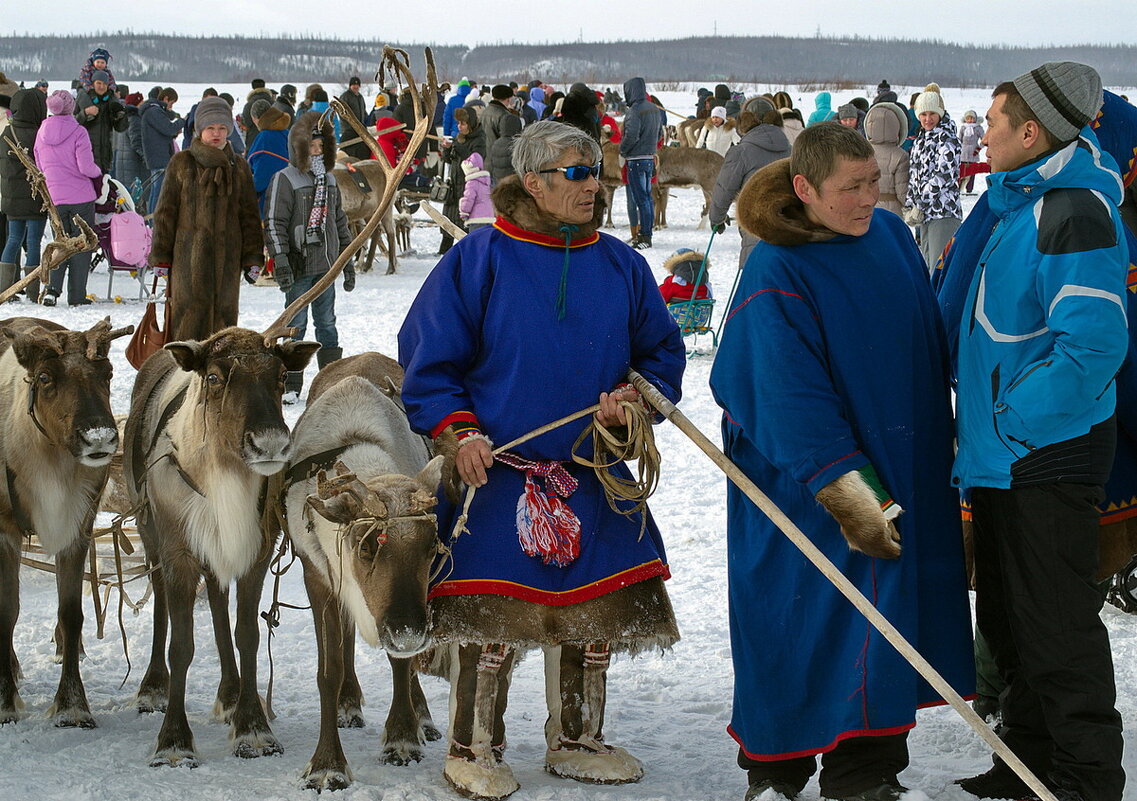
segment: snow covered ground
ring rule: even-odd
[[[133,671],[129,674],[111,610],[105,639],[96,639],[88,602],[83,675],[98,729],[60,731],[44,718],[60,675],[50,640],[56,618],[53,576],[25,568],[21,575],[22,610],[15,642],[26,679],[21,689],[28,717],[0,730],[0,798],[4,801],[227,801],[312,799],[313,793],[298,788],[298,779],[317,741],[316,649],[309,612],[285,610],[273,641],[275,730],[286,751],[281,757],[244,761],[231,756],[226,727],[209,719],[219,673],[206,607],[199,604],[196,620],[197,655],[190,672],[187,706],[203,765],[195,770],[147,767],[161,721],[158,715],[139,716],[132,698],[144,670],[152,626],[150,608],[125,620]],[[522,785],[517,801],[741,799],[746,775],[735,766],[735,745],[725,732],[730,713],[732,684],[725,583],[725,479],[677,429],[665,424],[656,429],[664,470],[652,507],[666,538],[673,577],[669,585],[684,639],[668,654],[617,659],[610,674],[607,735],[643,759],[648,774],[639,784],[617,788],[580,785],[543,772],[543,676],[540,658],[529,658],[516,669],[507,717],[510,747],[506,754]],[[378,764],[379,743],[389,697],[389,671],[386,656],[359,644],[358,670],[367,698],[367,727],[340,732],[356,782],[336,798],[363,801],[427,801],[457,798],[441,778],[445,742],[428,744],[424,761],[404,768]],[[401,257],[398,275],[361,274],[355,292],[337,295],[337,318],[346,355],[373,349],[394,355],[397,329],[421,282],[436,262],[437,230],[417,227],[411,236],[414,253]],[[986,746],[949,707],[922,712],[910,739],[912,765],[901,781],[939,801],[972,801],[951,779],[984,771],[990,760]],[[1132,732],[1137,726],[1137,619],[1107,606],[1102,615],[1111,632],[1118,677],[1120,711]],[[697,190],[676,190],[668,212],[672,227],[656,233],[654,249],[643,252],[662,281],[662,261],[678,247],[706,248],[710,232],[695,229],[702,199]],[[717,442],[719,413],[706,386],[713,356],[705,354],[690,358],[681,410]],[[84,329],[108,314],[117,326],[139,321],[142,305],[102,301],[81,309],[7,306],[6,315],[32,314]],[[261,331],[283,308],[281,292],[272,287],[243,287],[241,324]],[[711,275],[717,297],[726,298],[740,251],[737,230],[730,229],[713,242]],[[122,338],[111,349],[116,371],[111,399],[116,412],[126,413],[134,372],[124,359]],[[944,91],[954,117],[966,107],[985,110],[986,90]],[[444,682],[426,678],[423,684],[437,723],[445,726],[448,688]],[[282,579],[281,600],[298,605],[306,603],[299,564]],[[624,196],[616,193],[616,234],[627,238]],[[663,101],[676,110],[693,105],[693,94],[675,92]],[[105,268],[99,268],[88,286],[102,297],[106,287]],[[116,293],[130,295],[135,286],[124,273],[115,279]],[[268,682],[268,657],[261,647],[261,688]],[[1130,771],[1137,770],[1137,755],[1129,748],[1124,761]],[[819,801],[815,780],[801,798]],[[293,424],[302,407],[290,407],[286,417]],[[1132,785],[1125,799],[1137,799]]]

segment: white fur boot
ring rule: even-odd
[[[499,732],[501,743],[495,747],[494,734],[505,706],[503,695],[499,705],[498,693],[507,693],[514,655],[507,646],[498,643],[481,646],[451,646],[450,751],[445,760],[443,775],[454,790],[464,797],[488,801],[498,801],[507,797],[520,788],[511,768],[501,757],[504,747],[504,731]],[[468,740],[470,745],[464,745],[461,740]]]
[[[644,773],[642,763],[624,749],[604,744],[602,730],[606,696],[606,673],[611,660],[607,643],[591,643],[584,648],[569,645],[545,649],[546,689],[549,718],[546,723],[546,770],[551,774],[587,783],[606,784],[621,784],[639,781]]]

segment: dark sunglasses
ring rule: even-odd
[[[598,178],[601,170],[601,163],[590,166],[586,165],[577,165],[566,167],[557,167],[539,171],[540,174],[559,172],[563,173],[567,180],[577,182],[586,180],[589,177]]]

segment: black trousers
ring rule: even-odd
[[[1012,489],[973,488],[972,492],[977,592],[977,624],[992,650],[999,673],[1007,685],[1001,696],[1005,730],[1000,735],[1029,768],[1051,785],[1080,792],[1085,801],[1120,801],[1125,778],[1122,766],[1122,723],[1115,706],[1115,684],[1108,634],[1099,616],[1104,599],[1094,579],[1098,564],[1099,504],[1105,494],[1100,486],[1070,483],[1052,483]]]
[[[886,783],[897,783],[897,777],[908,765],[907,732],[895,735],[850,738],[842,741],[832,750],[821,755],[821,770],[819,781],[822,798],[840,799]],[[740,748],[737,764],[747,771],[750,785],[765,780],[779,781],[796,788],[799,794],[817,769],[817,758],[813,755],[775,761],[751,760]]]

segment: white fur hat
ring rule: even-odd
[[[725,120],[727,117],[726,109],[722,106],[717,106],[712,109],[710,116],[712,118],[717,118]]]

